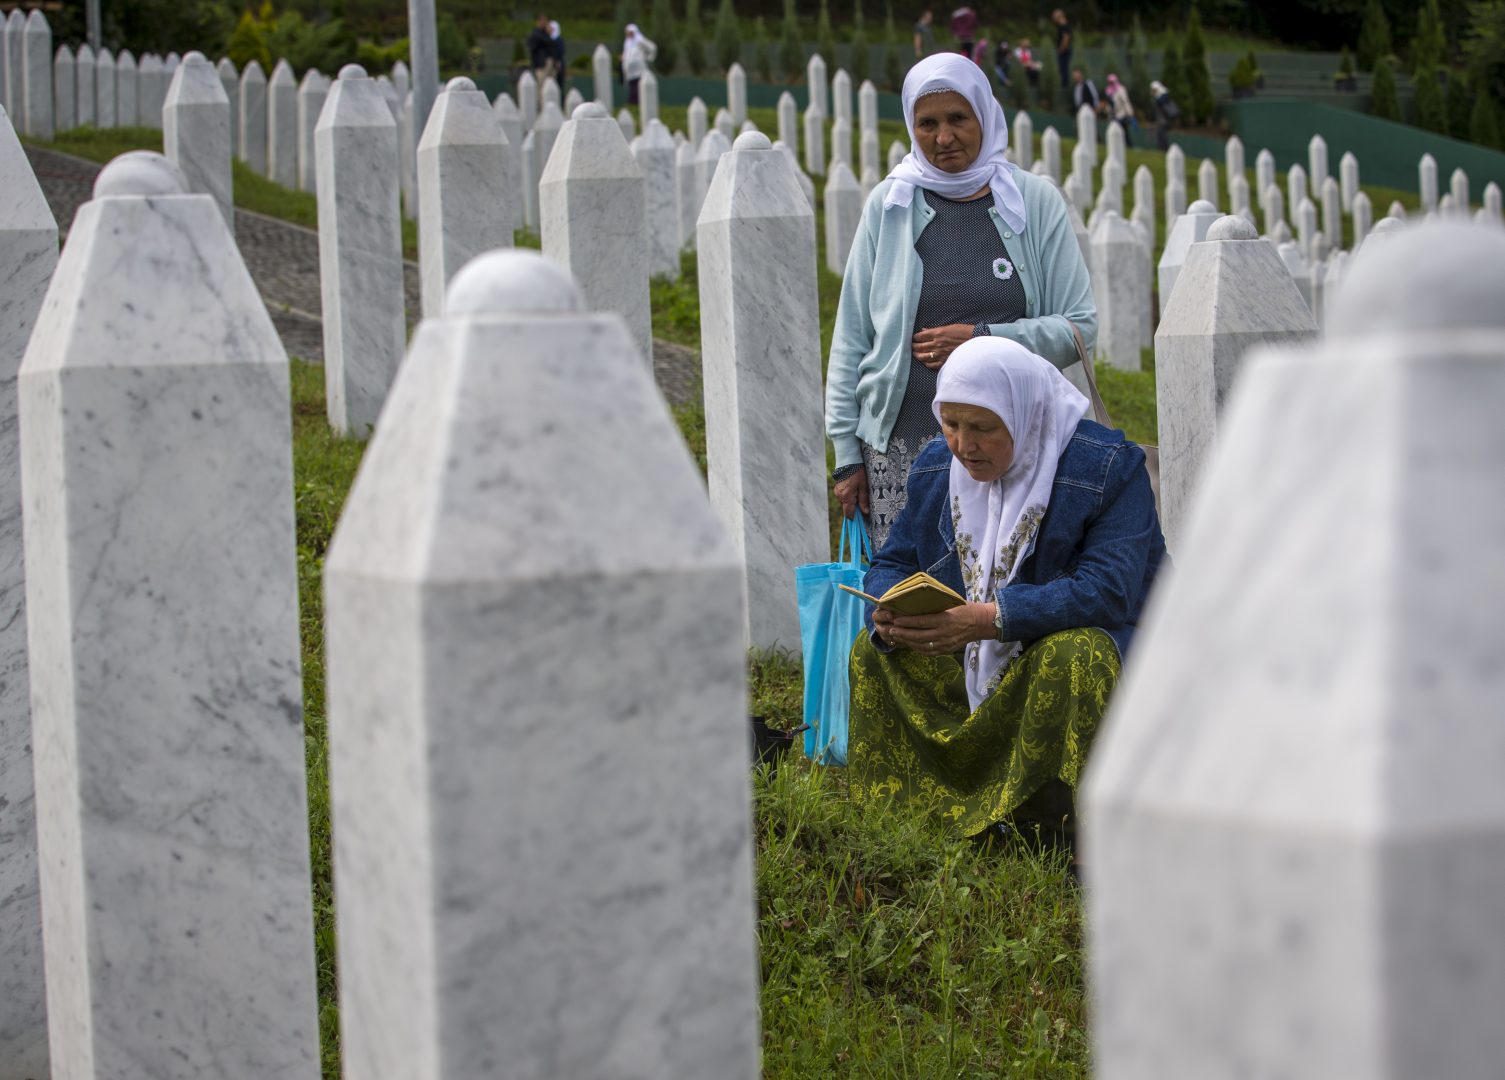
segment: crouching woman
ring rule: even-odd
[[[1009,339],[982,336],[960,345],[939,372],[934,408],[945,440],[933,440],[914,462],[908,481],[908,500],[864,581],[873,596],[921,570],[965,596],[968,603],[932,616],[902,616],[881,608],[872,610],[853,650],[849,766],[854,800],[908,803],[940,816],[962,836],[979,836],[997,825],[1070,830],[1071,797],[1165,549],[1142,450],[1120,434],[1085,418],[1089,403],[1052,364]]]

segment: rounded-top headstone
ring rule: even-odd
[[[772,149],[772,144],[766,135],[757,131],[745,131],[737,136],[733,144],[733,150],[765,150]]]
[[[447,286],[445,297],[445,315],[494,315],[578,312],[585,310],[584,296],[578,284],[567,271],[533,251],[498,249],[478,255],[460,269]]]
[[[1217,213],[1217,207],[1207,200],[1198,199],[1192,202],[1187,208],[1186,213],[1191,214],[1205,214]]]
[[[1255,240],[1259,238],[1257,230],[1247,218],[1234,215],[1228,215],[1220,218],[1209,227],[1206,237],[1207,241]]]
[[[1499,303],[1499,282],[1505,279],[1505,235],[1458,222],[1442,222],[1418,228],[1404,229],[1385,240],[1383,258],[1375,258],[1368,247],[1349,264],[1342,287],[1327,315],[1330,336],[1480,329],[1505,330],[1505,306]],[[1466,275],[1457,272],[1460,265],[1470,268]],[[1406,267],[1406,274],[1396,274],[1397,266]]]
[[[364,67],[358,64],[353,63],[342,66],[338,73],[337,78],[343,79],[348,78],[352,79],[367,78],[368,74]]]
[[[1404,221],[1400,218],[1392,216],[1387,216],[1376,223],[1370,232],[1370,236],[1383,235],[1403,230],[1406,226]]]
[[[93,197],[128,196],[181,195],[189,193],[188,181],[179,166],[161,154],[152,151],[138,150],[122,154],[105,166],[96,179],[93,190]]]
[[[588,119],[609,118],[609,113],[601,103],[594,101],[588,101],[577,106],[571,115],[571,119]]]
[[[201,52],[197,50],[192,50],[183,56],[182,61],[185,64],[191,61],[200,61],[207,62],[206,56]]]
[[[448,81],[445,87],[446,91],[473,91],[477,89],[476,85],[471,78],[463,76],[456,76]]]

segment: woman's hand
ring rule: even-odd
[[[873,622],[880,638],[891,646],[907,648],[924,655],[941,655],[957,652],[971,642],[990,639],[996,636],[996,603],[967,603],[936,614],[911,616],[901,615],[880,607],[874,611]]]
[[[938,370],[954,350],[972,337],[974,326],[966,324],[952,324],[918,331],[912,339],[912,355],[931,370]]]
[[[833,492],[839,503],[846,518],[852,518],[859,508],[863,514],[870,514],[870,495],[867,474],[865,468],[858,468],[847,477],[834,483]]]

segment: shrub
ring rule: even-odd
[[[678,48],[671,0],[653,0],[648,31],[649,38],[654,41],[658,50],[653,66],[656,71],[665,74],[673,73],[678,59]]]
[[[1448,128],[1445,99],[1439,80],[1439,72],[1435,67],[1420,69],[1415,75],[1414,124],[1428,131],[1440,134],[1447,134]]]
[[[1365,10],[1358,43],[1358,63],[1361,70],[1373,71],[1378,60],[1391,54],[1392,49],[1390,24],[1381,0],[1368,0]]]
[[[1214,106],[1210,72],[1207,62],[1200,15],[1197,7],[1193,5],[1188,22],[1188,27],[1182,50],[1182,63],[1187,90],[1187,99],[1185,103],[1197,123],[1205,123],[1211,119]]]
[[[778,66],[775,45],[771,42],[764,17],[760,16],[755,20],[753,32],[754,54],[758,76],[763,82],[772,83],[777,81],[777,70]]]
[[[794,0],[785,0],[778,52],[779,56],[779,65],[787,81],[797,81],[805,67],[805,61]]]
[[[904,57],[897,42],[890,41],[885,50],[885,78],[890,89],[897,92],[901,89],[907,69],[905,63]]]
[[[1252,91],[1255,85],[1255,75],[1247,56],[1238,58],[1228,77],[1230,88],[1237,97],[1241,91]]]
[[[1394,76],[1389,61],[1382,57],[1375,64],[1370,111],[1371,115],[1385,120],[1400,121],[1401,117]]]
[[[724,73],[739,59],[741,50],[738,24],[731,0],[721,0],[717,14],[714,29],[714,40],[717,64]]]
[[[1059,64],[1054,47],[1046,42],[1037,55],[1042,66],[1040,76],[1038,98],[1040,106],[1048,112],[1054,108],[1055,96],[1059,89],[1060,83]]]
[[[242,15],[226,43],[226,54],[240,71],[252,60],[256,60],[264,70],[269,73],[272,65],[269,51],[266,46],[258,19],[249,11],[245,11]]]

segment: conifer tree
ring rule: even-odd
[[[829,75],[834,75],[838,61],[835,40],[830,19],[827,0],[821,0],[817,25],[817,50],[825,61]]]
[[[776,54],[777,50],[769,35],[764,17],[760,16],[754,22],[753,40],[754,44],[752,59],[761,80],[767,83],[777,82],[777,73],[778,63]]]
[[[779,65],[786,81],[796,81],[805,68],[805,58],[794,0],[784,0],[784,11],[779,44]]]
[[[1191,9],[1186,36],[1184,40],[1181,59],[1187,91],[1185,106],[1197,123],[1205,123],[1211,119],[1214,106],[1210,72],[1207,62],[1199,10],[1194,4]]]
[[[1434,66],[1418,70],[1414,76],[1415,92],[1413,124],[1425,130],[1440,134],[1447,134],[1448,128],[1445,99],[1439,82],[1438,71]]]
[[[1168,37],[1162,57],[1162,68],[1160,81],[1165,85],[1171,97],[1184,112],[1188,107],[1188,88],[1180,50],[1174,39]]]
[[[889,88],[896,91],[901,89],[906,69],[900,47],[899,37],[894,22],[892,0],[886,0],[884,37],[885,43],[884,68],[884,77]]]
[[[691,75],[700,75],[706,71],[707,59],[700,13],[700,0],[686,0],[684,47],[685,66]]]
[[[1128,80],[1130,96],[1135,108],[1145,115],[1150,113],[1152,105],[1148,57],[1148,46],[1137,11],[1132,23]]]
[[[1447,104],[1448,133],[1461,140],[1467,140],[1469,136],[1472,106],[1469,90],[1469,81],[1463,72],[1451,69],[1448,73],[1446,98]]]
[[[671,0],[653,0],[650,18],[649,36],[657,46],[658,51],[652,66],[656,72],[667,75],[674,71],[678,57],[678,48]]]
[[[854,0],[854,4],[847,70],[855,86],[860,86],[863,81],[868,78],[869,66],[869,51],[865,27],[861,0]]]
[[[1368,0],[1365,11],[1357,46],[1359,69],[1372,72],[1379,58],[1390,56],[1393,50],[1390,25],[1381,0]]]
[[[1054,47],[1047,44],[1038,55],[1041,69],[1037,97],[1040,107],[1048,112],[1055,108],[1055,96],[1060,86],[1060,77],[1059,62]],[[1028,78],[1021,73],[1021,77]]]
[[[1425,69],[1435,69],[1444,63],[1446,49],[1446,37],[1437,0],[1427,0],[1418,12],[1417,33],[1411,49],[1411,70],[1414,78],[1419,77],[1419,73]]]
[[[1499,110],[1492,97],[1481,89],[1475,91],[1469,129],[1469,139],[1478,146],[1499,150],[1505,150],[1505,143],[1502,139]]]
[[[1394,77],[1388,59],[1382,58],[1375,64],[1370,111],[1371,115],[1385,120],[1400,121],[1401,117]]]
[[[717,65],[724,72],[739,60],[741,44],[737,18],[731,0],[721,0],[717,14],[714,29],[714,41]]]

